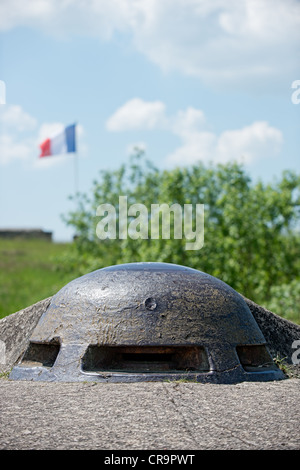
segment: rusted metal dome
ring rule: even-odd
[[[212,276],[191,268],[167,263],[132,263],[103,268],[83,276],[69,283],[54,296],[47,310],[42,316],[31,336],[29,346],[19,364],[14,367],[9,377],[14,380],[121,382],[172,380],[183,378],[201,382],[224,383],[234,383],[247,380],[262,381],[282,379],[284,375],[274,363],[268,351],[265,339],[243,298],[227,284]]]

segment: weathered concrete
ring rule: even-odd
[[[160,450],[163,455],[164,449],[223,450],[300,450],[300,407],[299,403],[300,379],[292,379],[267,383],[245,382],[234,385],[167,382],[118,384],[17,382],[1,377],[0,382],[0,449],[41,449],[118,450]],[[51,297],[0,320],[0,338],[6,346],[6,363],[2,365],[2,369],[10,369],[18,360],[28,346],[29,339],[38,321],[49,305]],[[300,326],[287,321],[249,300],[245,299],[265,338],[271,351],[290,361],[293,350],[291,346],[294,340],[300,339]]]
[[[29,339],[41,316],[45,312],[49,305],[52,297],[50,297],[10,315],[7,316],[0,320],[0,340],[4,343],[5,347],[0,357],[0,370],[8,369],[12,367],[20,358],[29,344]]]
[[[291,322],[256,304],[252,301],[245,298],[246,301],[254,317],[266,340],[273,357],[285,358],[285,362],[292,364],[292,356],[295,350],[292,346],[295,340],[300,340],[300,325]]]
[[[165,450],[193,450],[219,449],[224,450],[300,450],[300,409],[299,402],[300,380],[292,379],[267,383],[249,382],[233,385],[182,383],[152,383],[112,384],[73,383],[12,382],[6,379],[0,379],[0,449],[99,450],[117,450],[147,449],[158,450],[163,454]],[[96,461],[98,465],[103,464],[101,453]]]

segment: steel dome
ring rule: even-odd
[[[28,347],[19,364],[12,369],[10,380],[121,382],[150,381],[186,379],[200,382],[223,383],[234,383],[244,381],[264,381],[282,379],[284,375],[271,358],[263,335],[242,296],[224,282],[210,275],[188,267],[165,263],[150,263],[144,262],[118,265],[100,269],[78,278],[66,285],[56,294],[34,330]]]

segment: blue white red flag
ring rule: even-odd
[[[75,132],[76,124],[72,124],[64,129],[65,130],[53,137],[47,139],[43,142],[40,145],[41,152],[40,157],[44,157],[61,154],[76,152],[76,139]]]

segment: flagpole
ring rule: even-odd
[[[75,128],[74,133],[75,131],[74,139],[75,143],[74,160],[74,181],[75,197],[75,201],[77,201],[77,197],[79,192],[79,170],[78,151],[78,142],[76,137],[77,121],[75,123]]]
[[[74,153],[74,183],[75,193],[75,197],[76,199],[79,191],[79,179],[78,162],[78,156],[77,149]]]

